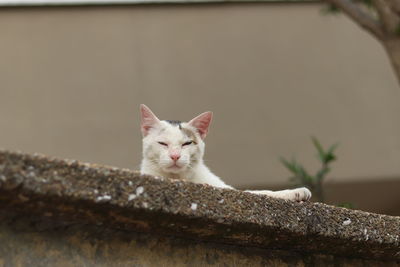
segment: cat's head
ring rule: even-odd
[[[186,172],[197,165],[203,159],[205,145],[203,141],[207,134],[212,118],[212,112],[206,112],[199,115],[188,122],[161,120],[160,121],[148,107],[142,104],[140,107],[141,115],[141,129],[143,137],[143,157],[161,170],[166,173],[170,173],[177,174]]]

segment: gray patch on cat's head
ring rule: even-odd
[[[197,136],[196,135],[192,130],[185,127],[182,127],[182,123],[184,123],[184,122],[176,120],[166,120],[164,121],[174,126],[178,126],[178,127],[186,136],[192,140],[197,144],[198,142]]]
[[[197,144],[198,140],[197,141],[197,136],[195,134],[192,130],[186,128],[182,128],[182,132],[196,144]]]
[[[174,126],[178,126],[180,130],[181,128],[182,130],[182,125],[181,127],[182,122],[177,120],[165,120],[165,121]]]

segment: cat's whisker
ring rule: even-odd
[[[193,168],[193,167],[190,163],[188,166],[187,164],[187,169],[188,169],[192,170]]]

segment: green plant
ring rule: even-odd
[[[282,157],[279,159],[282,163],[293,175],[290,179],[298,185],[306,186],[312,191],[316,199],[320,202],[324,202],[323,182],[330,171],[330,164],[337,159],[336,155],[334,154],[336,147],[337,149],[338,144],[331,145],[326,151],[322,146],[318,140],[314,137],[312,137],[312,142],[318,153],[317,155],[320,162],[321,166],[313,176],[306,170],[304,166],[297,162],[294,158],[290,161]]]

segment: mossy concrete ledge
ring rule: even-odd
[[[293,265],[363,265],[367,264],[379,266],[383,264],[397,266],[400,262],[400,218],[335,207],[319,203],[298,203],[271,198],[234,190],[219,189],[209,186],[159,177],[143,176],[135,171],[79,162],[74,160],[62,160],[36,154],[27,154],[0,150],[0,266],[29,265],[75,266],[80,265],[93,266],[156,265],[162,263],[166,265],[266,265],[273,264],[278,266]]]

